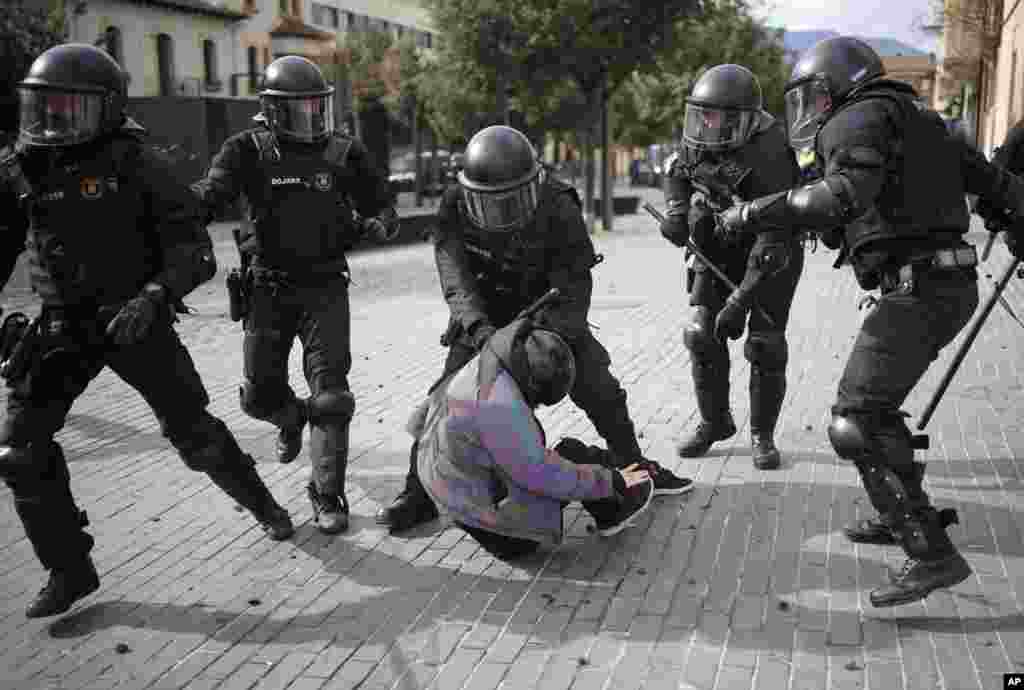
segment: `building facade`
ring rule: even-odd
[[[371,30],[387,31],[397,38],[410,34],[422,47],[431,47],[437,38],[426,10],[412,0],[88,0],[67,5],[68,40],[98,45],[108,50],[128,73],[128,97],[177,96],[208,97],[254,97],[262,71],[273,60],[284,55],[300,55],[319,61],[331,60],[345,34]]]

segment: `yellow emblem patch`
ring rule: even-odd
[[[86,177],[81,180],[81,192],[83,197],[87,199],[99,199],[103,194],[103,182],[101,178]]]

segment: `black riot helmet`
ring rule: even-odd
[[[327,137],[334,130],[333,99],[334,87],[328,84],[318,66],[306,58],[295,56],[285,56],[275,60],[268,65],[264,73],[262,89],[259,93],[262,113],[267,124],[276,134],[284,138],[305,143],[317,142]]]
[[[125,86],[124,73],[114,59],[104,51],[91,45],[70,43],[57,46],[44,51],[31,65],[25,79],[18,84],[20,122],[18,140],[23,145],[33,147],[62,147],[85,143],[119,127],[124,120]]]
[[[750,138],[758,124],[763,104],[761,87],[756,76],[748,68],[734,64],[722,64],[709,69],[698,79],[686,101],[683,141],[684,145],[696,150],[723,151],[740,147]]]
[[[465,151],[462,170],[457,175],[470,221],[484,231],[503,232],[519,229],[531,220],[538,206],[545,175],[534,148],[526,137],[516,129],[501,125],[488,127],[476,133],[469,142]]]
[[[805,150],[813,145],[816,134],[827,115],[867,83],[884,75],[884,68],[880,57],[867,43],[852,37],[836,37],[820,41],[805,52],[799,59],[785,88],[786,117],[791,148]]]

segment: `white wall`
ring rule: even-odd
[[[238,49],[238,23],[227,19],[111,0],[89,0],[86,14],[73,18],[69,28],[72,41],[92,44],[112,25],[121,31],[122,51],[122,66],[130,75],[128,93],[130,97],[155,96],[160,93],[156,43],[158,34],[167,34],[172,38],[175,80],[177,84],[187,82],[189,96],[230,97],[230,74],[245,71]],[[204,82],[203,40],[213,40],[217,48],[216,75],[222,85],[220,91],[208,91]],[[226,2],[224,6],[236,9],[232,2]]]

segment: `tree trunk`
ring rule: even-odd
[[[612,159],[610,136],[607,88],[607,82],[602,84],[600,92],[601,124],[601,141],[602,153],[601,186],[603,229],[610,232],[613,228],[613,190],[610,178]]]
[[[558,165],[560,162],[560,149],[562,140],[561,131],[556,131],[552,133],[553,143],[552,165]]]
[[[436,200],[439,204],[440,198],[440,188],[439,190],[440,181],[439,177],[440,173],[440,167],[438,163],[438,137],[436,132],[432,131],[431,141],[432,145],[432,152],[430,168],[430,179],[433,186],[432,192],[438,196]]]
[[[423,203],[422,147],[422,124],[420,120],[420,113],[421,107],[418,100],[414,97],[413,102],[412,131],[414,155],[414,169],[415,173],[414,184],[415,199],[414,202],[417,208],[422,207]]]
[[[508,103],[505,73],[504,69],[499,68],[496,72],[496,84],[495,103],[496,117],[499,118],[501,123],[508,125]]]
[[[588,231],[593,233],[595,216],[594,205],[595,182],[594,169],[594,147],[592,127],[587,126],[584,133],[583,160],[584,198],[584,217]]]

